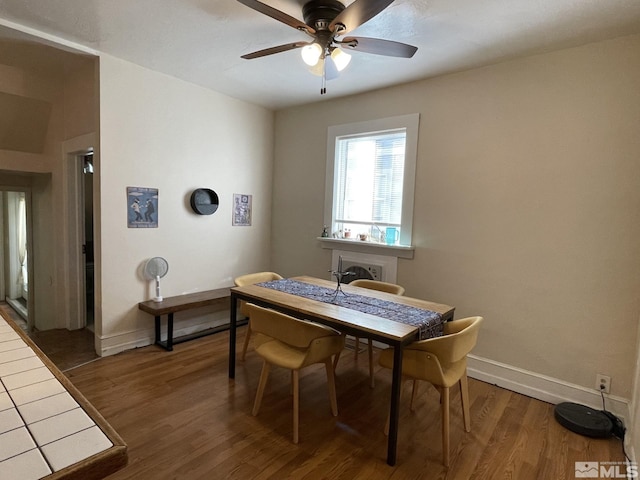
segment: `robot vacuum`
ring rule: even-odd
[[[610,416],[604,412],[593,409],[587,406],[569,402],[557,404],[554,410],[555,419],[564,427],[576,433],[586,436],[596,438],[604,438],[613,435],[614,425]]]

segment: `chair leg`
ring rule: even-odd
[[[333,363],[334,372],[336,370],[337,366],[340,356],[340,352],[339,352],[335,355]]]
[[[329,396],[333,417],[338,415],[337,401],[334,372],[332,364],[330,357],[329,359],[325,360],[325,364],[327,376],[327,380],[329,392]]]
[[[410,404],[410,411],[413,412],[415,411],[414,403],[417,396],[418,384],[418,380],[414,379],[412,383],[412,392]]]
[[[444,466],[449,467],[449,444],[450,436],[449,427],[450,423],[449,414],[449,409],[450,389],[446,387],[442,387],[442,438],[443,460]]]
[[[437,386],[435,386],[435,387],[438,392],[440,396],[440,404],[444,403],[443,402],[443,387]]]
[[[373,352],[373,350],[372,339],[368,339],[368,348],[369,362],[370,384],[370,388],[374,388],[375,384],[374,373]]]
[[[459,382],[460,386],[462,407],[463,413],[464,426],[466,433],[471,431],[470,419],[469,402],[468,385],[468,381],[467,376],[465,371]]]
[[[293,443],[298,444],[299,437],[298,433],[299,425],[299,370],[293,370],[293,386],[294,390],[293,399]]]
[[[359,351],[359,337],[355,337],[354,340],[354,356],[357,361],[357,359]]]
[[[251,334],[251,326],[250,321],[248,324],[247,322],[247,327],[243,345],[241,357],[241,360],[244,361],[248,347]]]
[[[342,352],[338,352],[335,356],[334,358],[333,365],[334,371],[336,370],[337,366],[341,353]],[[345,338],[347,334],[343,333],[342,333],[342,337]]]
[[[255,416],[258,414],[261,404],[262,399],[270,370],[270,364],[264,360],[260,379],[254,403],[252,414]]]

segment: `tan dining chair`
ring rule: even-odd
[[[235,278],[234,283],[237,286],[243,286],[275,280],[279,280],[283,278],[282,276],[274,272],[257,272],[240,276]],[[251,322],[245,301],[239,301],[239,309],[242,315],[249,318],[249,324],[248,322],[245,336],[241,356],[241,358],[244,362],[251,335]]]
[[[410,410],[414,412],[414,403],[417,391],[417,380],[423,380],[429,382],[439,390],[441,395],[442,425],[442,439],[443,461],[445,466],[449,467],[449,420],[450,388],[458,382],[460,386],[461,398],[465,432],[470,432],[470,421],[468,387],[466,365],[467,354],[476,346],[479,328],[483,320],[479,315],[445,323],[443,336],[414,342],[403,349],[402,374],[403,379],[413,380],[413,387],[410,406]],[[393,369],[394,348],[389,348],[382,351],[379,358],[379,363],[382,367]],[[384,433],[388,435],[389,423],[388,417]]]
[[[256,417],[259,411],[271,366],[273,365],[292,370],[293,408],[293,443],[297,445],[299,437],[299,370],[312,364],[325,363],[331,410],[334,416],[338,416],[336,393],[332,357],[344,348],[344,338],[339,332],[320,324],[297,319],[279,312],[248,303],[247,308],[249,312],[253,331],[255,335],[254,343],[256,352],[264,361],[252,413]]]
[[[356,279],[349,283],[349,285],[374,290],[380,291],[397,295],[404,295],[405,290],[402,286],[387,282],[365,279]],[[372,340],[368,338],[368,353],[370,377],[370,385],[373,389],[375,383],[374,376],[373,347]],[[356,358],[358,357],[360,338],[355,336],[354,345],[355,352],[354,354]]]

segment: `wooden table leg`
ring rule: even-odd
[[[402,376],[402,356],[403,344],[394,345],[394,357],[392,381],[390,409],[390,422],[388,442],[388,446],[387,463],[391,466],[396,465],[397,441],[398,433],[399,413],[400,395]]]

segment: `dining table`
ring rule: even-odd
[[[389,434],[387,444],[387,463],[392,466],[396,464],[403,347],[417,340],[441,335],[443,323],[452,320],[455,307],[406,296],[401,296],[309,276],[299,276],[286,279],[230,288],[229,378],[235,378],[236,342],[238,319],[238,301],[246,301],[290,315],[296,318],[317,322],[333,328],[343,333],[361,338],[369,338],[394,348],[394,363],[392,375]],[[419,319],[428,319],[427,324]]]

